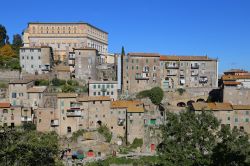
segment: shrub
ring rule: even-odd
[[[86,130],[83,129],[73,132],[71,139],[73,141],[77,141],[77,139],[80,135],[81,136],[86,132],[84,131]]]
[[[52,81],[53,86],[61,86],[66,84],[66,81],[65,80],[61,80],[56,78],[55,77]]]
[[[142,98],[149,97],[152,103],[156,105],[159,105],[161,102],[164,96],[164,94],[163,90],[159,87],[155,87],[150,90],[146,90],[142,91],[137,94],[137,98]]]
[[[131,149],[136,149],[134,148],[141,147],[143,144],[143,139],[135,138],[133,141],[133,142],[130,146]]]
[[[69,80],[68,79],[67,84],[73,86],[78,86],[80,84],[75,80]]]
[[[62,90],[62,92],[67,93],[71,92],[75,92],[75,88],[69,85],[63,85]]]
[[[178,88],[176,91],[180,94],[178,95],[182,95],[186,90],[182,88]]]
[[[49,85],[49,81],[47,80],[35,80],[35,85],[38,86],[48,86]]]
[[[99,133],[105,137],[106,142],[110,142],[112,138],[112,135],[109,129],[106,125],[103,125],[101,126],[97,129],[98,133]]]

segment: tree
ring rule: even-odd
[[[163,90],[159,87],[155,87],[150,90],[145,90],[140,92],[135,96],[138,98],[144,98],[149,97],[152,103],[156,105],[160,105],[161,102],[164,96],[164,94]]]
[[[9,36],[7,34],[5,44],[9,45],[10,44],[9,40]]]
[[[124,56],[125,54],[124,46],[122,46],[122,50],[121,55]]]
[[[0,165],[21,165],[30,166],[35,165],[39,166],[48,165],[55,165],[57,156],[59,152],[58,137],[57,133],[49,133],[45,134],[34,131],[16,131],[12,129],[5,128],[0,134],[1,143],[0,144]]]
[[[162,128],[162,137],[163,141],[158,147],[158,151],[162,162],[166,165],[183,165],[187,166],[200,165],[209,165],[212,163],[211,159],[212,151],[216,144],[216,133],[219,127],[219,121],[213,116],[211,112],[207,112],[203,111],[199,114],[195,114],[194,112],[181,112],[179,115],[174,113],[166,112],[166,124]]]
[[[75,88],[69,85],[63,85],[62,88],[62,92],[67,93],[71,92],[75,92]]]
[[[222,128],[218,134],[220,142],[217,144],[213,150],[212,161],[213,159],[213,165],[216,166],[221,166],[246,165],[250,165],[250,147],[248,135],[245,133],[241,132],[237,129],[230,130],[229,126],[224,126]]]
[[[22,38],[20,34],[17,34],[13,35],[13,40],[12,44],[14,48],[19,48],[23,46],[23,43]]]
[[[13,50],[9,44],[5,44],[4,46],[0,48],[0,56],[11,57],[15,56],[16,55],[14,50]]]
[[[7,34],[6,30],[4,26],[0,24],[0,47],[1,47],[5,45],[5,41],[7,36]]]

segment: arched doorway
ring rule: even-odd
[[[199,100],[198,98],[196,102],[205,102],[205,100],[201,98],[199,98]]]
[[[183,102],[180,102],[176,104],[178,105],[176,106],[181,107],[185,107],[187,105]]]

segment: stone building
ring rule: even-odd
[[[82,80],[87,80],[91,79],[96,80],[97,76],[96,67],[98,52],[96,49],[90,48],[83,48],[79,49],[74,49],[75,57],[75,63],[74,68],[75,70],[74,75],[75,73],[75,78]]]
[[[88,84],[89,84],[89,96],[109,96],[111,99],[116,100],[117,100],[118,96],[117,89],[117,82],[115,81],[94,81],[90,80]]]
[[[34,83],[32,80],[13,80],[9,82],[9,100],[12,106],[29,106],[29,101],[27,100],[28,98],[28,94],[27,92],[29,88],[33,87]]]
[[[172,89],[178,88],[195,87],[218,87],[218,63],[217,59],[212,59],[205,56],[163,56],[156,53],[130,53],[126,56],[122,57],[123,64],[122,66],[123,74],[122,72],[123,80],[122,82],[123,86],[123,93],[127,94],[131,94],[157,86],[159,86],[165,91]]]
[[[160,84],[160,80],[161,82],[160,75],[160,55],[155,53],[128,53],[128,55],[123,57],[123,93],[128,94],[132,94],[143,90],[150,89],[153,87],[161,85]]]
[[[67,60],[68,52],[72,51],[73,48],[77,48],[90,47],[96,49],[101,53],[108,53],[108,33],[94,26],[87,23],[81,22],[66,23],[60,22],[62,23],[50,22],[30,22],[25,30],[23,34],[23,39],[24,47],[44,46],[48,46],[52,47],[55,61],[63,61]]]
[[[70,70],[70,66],[59,65],[55,67],[54,70],[56,78],[64,80],[68,80],[71,79],[72,75],[71,71]]]
[[[33,113],[31,109],[29,108],[18,106],[11,106],[11,104],[9,103],[0,103],[0,126],[9,126],[11,127],[20,126],[24,123],[31,122],[33,121]]]
[[[218,87],[218,64],[217,59],[213,59],[209,58],[206,56],[162,56],[160,57],[161,65],[160,63],[161,69],[161,86],[163,90],[166,90],[174,88],[197,87]]]
[[[237,128],[248,133],[249,135],[250,131],[250,120],[249,122],[250,116],[250,105],[232,105],[229,103],[206,103],[198,102],[192,104],[194,111],[199,112],[203,110],[208,111],[212,111],[215,116],[218,120],[220,120],[222,125],[228,125],[232,128]]]
[[[48,73],[52,68],[54,63],[52,49],[49,47],[21,47],[19,52],[20,64],[21,67],[23,72],[29,73],[32,74],[37,74]]]

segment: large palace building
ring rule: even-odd
[[[26,30],[24,31],[23,36],[24,47],[48,46],[52,47],[55,61],[66,61],[69,52],[73,50],[73,48],[84,48],[88,47],[97,49],[99,52],[104,54],[108,52],[108,33],[87,23],[82,22],[72,23],[53,23],[29,22]]]

